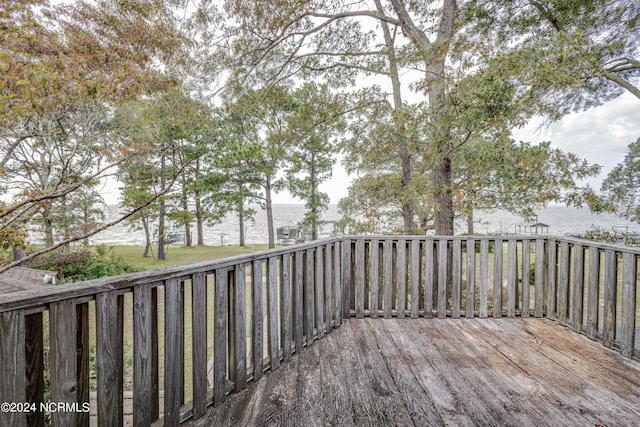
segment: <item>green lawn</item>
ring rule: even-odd
[[[249,245],[248,247],[230,246],[194,246],[190,247],[180,246],[169,246],[166,255],[167,260],[156,260],[151,257],[146,258],[142,257],[144,250],[143,246],[113,246],[115,253],[122,256],[129,263],[139,269],[144,270],[149,270],[171,266],[180,265],[223,258],[237,255],[246,254],[256,251],[266,250],[269,246],[265,244],[258,245]]]

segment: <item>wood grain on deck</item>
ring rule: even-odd
[[[207,416],[186,424],[194,426],[315,426],[434,426],[438,425],[459,426],[631,426],[640,425],[640,364],[549,321],[538,319],[352,319],[271,373],[238,394],[229,396],[224,404],[210,410]]]

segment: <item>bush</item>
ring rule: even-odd
[[[101,245],[95,248],[95,250],[85,249],[76,249],[69,252],[61,251],[56,251],[37,258],[30,263],[30,267],[47,270],[53,270],[58,272],[59,283],[67,283],[87,280],[124,274],[139,271],[137,268],[126,262],[122,256],[115,254],[113,248]]]

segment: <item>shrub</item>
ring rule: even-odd
[[[68,283],[112,276],[139,271],[137,268],[126,262],[122,256],[115,254],[113,248],[100,245],[93,250],[85,249],[76,249],[69,252],[61,251],[57,251],[47,254],[32,261],[30,265],[33,268],[58,271],[59,283]]]

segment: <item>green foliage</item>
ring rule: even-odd
[[[635,222],[640,222],[640,137],[628,146],[628,151],[622,162],[612,169],[603,182],[601,189],[602,197],[593,199],[591,205],[592,210],[599,211],[612,211],[616,213],[620,216]]]
[[[75,249],[68,252],[60,251],[54,251],[37,258],[30,263],[31,268],[58,271],[59,283],[68,283],[118,275],[138,271],[137,269],[125,261],[123,257],[115,254],[113,248],[102,246],[97,246],[95,250],[87,249]]]

